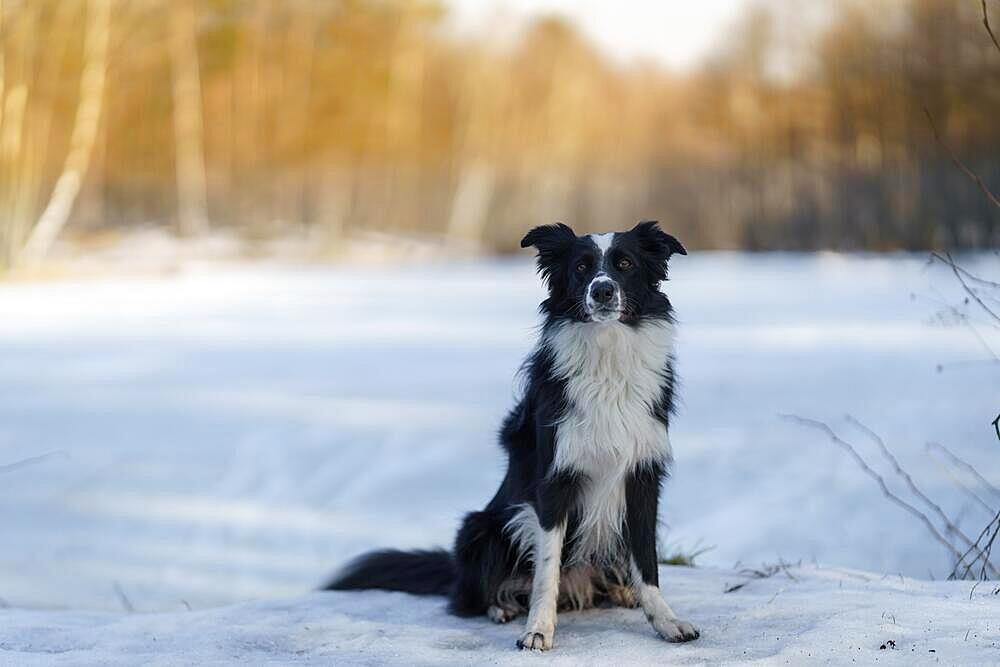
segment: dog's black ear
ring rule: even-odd
[[[673,254],[687,255],[686,249],[676,238],[660,229],[657,221],[642,221],[631,230],[637,235],[642,250],[664,261],[668,260]]]
[[[521,248],[536,247],[540,254],[555,251],[572,243],[576,238],[575,232],[568,226],[562,223],[539,226],[529,231],[520,242]]]
[[[551,292],[559,285],[565,268],[563,266],[567,252],[573,245],[577,238],[575,232],[567,225],[560,223],[532,228],[520,243],[522,248],[533,246],[538,250],[537,261],[537,268]]]

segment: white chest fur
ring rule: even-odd
[[[588,476],[578,510],[580,522],[572,541],[575,558],[591,559],[614,555],[621,540],[620,530],[625,508],[624,486],[627,475],[641,464],[668,460],[670,456],[670,446],[665,425],[654,417],[653,408],[661,399],[667,361],[673,351],[674,331],[670,322],[644,322],[635,328],[619,323],[566,323],[551,331],[545,341],[555,356],[555,373],[566,380],[567,410],[557,429],[554,469],[578,471]]]

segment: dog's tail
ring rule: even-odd
[[[330,582],[323,586],[323,590],[351,590],[378,589],[405,592],[418,595],[447,595],[456,574],[454,561],[450,553],[442,549],[413,551],[385,550],[372,552],[362,555],[345,566]]]

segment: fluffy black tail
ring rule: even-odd
[[[373,552],[360,556],[343,568],[323,590],[349,590],[378,589],[405,592],[418,595],[447,595],[455,577],[456,570],[452,555],[443,549],[410,551],[386,550]]]

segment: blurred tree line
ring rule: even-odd
[[[648,63],[621,64],[597,51],[571,25],[556,17],[535,18],[511,43],[488,43],[445,30],[446,6],[419,0],[0,0],[0,266],[44,254],[64,228],[81,234],[140,224],[170,225],[183,235],[228,228],[253,239],[308,232],[332,248],[344,234],[372,230],[460,239],[502,252],[514,248],[525,227],[561,219],[584,231],[622,227],[640,218],[659,218],[690,246],[707,248],[810,249],[976,248],[1000,246],[997,212],[953,165],[931,131],[925,107],[941,130],[942,141],[995,189],[1000,188],[1000,60],[983,28],[977,2],[949,0],[847,0],[831,3],[831,15],[813,35],[775,2],[753,5],[720,39],[720,46],[704,65],[690,72],[671,72]]]

